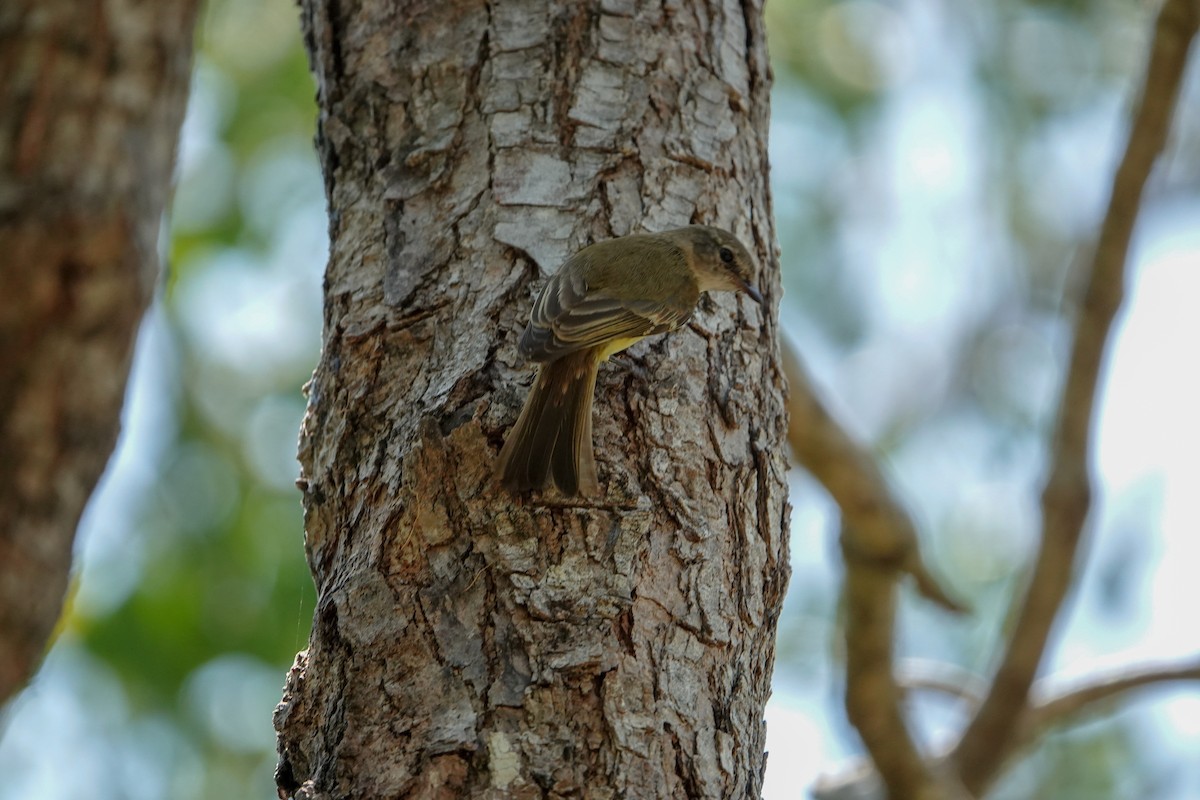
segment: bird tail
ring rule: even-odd
[[[499,455],[496,470],[503,484],[514,492],[544,488],[550,478],[564,495],[595,494],[598,488],[592,442],[592,402],[599,359],[596,351],[589,349],[570,354],[542,365],[521,412]]]

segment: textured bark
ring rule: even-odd
[[[10,695],[33,671],[62,608],[77,522],[114,446],[134,337],[157,275],[156,243],[187,94],[197,0],[124,1],[6,0],[0,12],[0,700]]]
[[[613,0],[596,5],[530,0],[413,2],[305,0],[302,11],[322,109],[318,138],[331,214],[324,348],[311,388],[300,448],[308,556],[320,597],[308,650],[298,656],[277,712],[280,793],[300,797],[758,797],[764,763],[762,710],[769,691],[776,624],[788,572],[783,387],[776,338],[778,282],[767,180],[768,72],[760,5],[702,2],[660,7]],[[491,467],[534,373],[514,349],[541,277],[588,241],[695,221],[728,226],[757,253],[767,306],[728,294],[707,299],[688,328],[641,343],[599,373],[594,419],[601,497],[567,502],[552,494],[515,498],[497,486]]]

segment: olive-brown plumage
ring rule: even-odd
[[[563,495],[594,494],[598,488],[592,445],[592,400],[598,364],[644,337],[673,330],[690,319],[700,295],[704,291],[740,290],[761,303],[762,297],[752,281],[753,260],[738,238],[719,228],[696,225],[660,233],[633,235],[593,244],[569,258],[549,280],[537,298],[517,348],[524,356],[542,365],[523,408],[500,453],[496,469],[503,483],[514,492],[544,488],[551,479]]]

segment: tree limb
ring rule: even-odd
[[[1076,323],[1065,388],[1060,402],[1057,427],[1051,449],[1051,469],[1042,494],[1043,531],[1038,557],[1012,634],[988,694],[952,756],[967,789],[979,795],[993,779],[1013,745],[1014,735],[1027,706],[1028,694],[1044,652],[1052,626],[1069,587],[1091,496],[1089,433],[1106,340],[1123,296],[1128,248],[1146,180],[1165,143],[1188,52],[1200,15],[1195,0],[1167,0],[1159,15],[1140,100],[1122,161],[1115,176],[1110,202],[1095,248],[1083,301]]]
[[[0,15],[0,704],[19,689],[39,665],[63,608],[78,521],[115,445],[135,336],[158,275],[157,247],[188,90],[198,0],[124,4],[70,2],[66,0],[6,0]]]
[[[896,582],[900,573],[912,575],[921,594],[948,610],[961,611],[961,607],[941,588],[921,560],[915,527],[906,511],[893,496],[872,455],[857,443],[834,421],[817,396],[795,352],[784,339],[782,363],[789,382],[789,439],[799,461],[824,485],[841,509],[843,525],[840,541],[846,566],[844,597],[846,613],[847,675],[846,707],[892,796],[911,798],[951,796],[923,760],[905,726],[900,706],[901,693],[893,675],[892,646],[896,608]]]

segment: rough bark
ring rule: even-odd
[[[161,0],[149,4],[122,0],[5,0],[0,16],[0,701],[9,696],[33,672],[60,613],[69,572],[76,524],[115,444],[133,341],[157,274],[156,244],[187,94],[197,0]]]
[[[303,15],[321,106],[318,139],[331,215],[324,349],[312,382],[300,446],[308,555],[320,597],[308,650],[298,656],[277,712],[280,793],[300,797],[758,797],[764,763],[762,709],[769,691],[776,624],[788,573],[783,387],[776,338],[778,282],[767,180],[768,72],[760,5],[705,2],[649,7],[617,0],[594,5],[532,0],[413,2],[305,0]],[[492,463],[534,372],[516,356],[515,344],[541,277],[590,240],[692,222],[724,225],[757,250],[767,307],[730,295],[706,300],[688,328],[636,345],[626,359],[600,369],[594,436],[603,495],[593,501],[564,501],[552,494],[513,498],[493,481]]]

